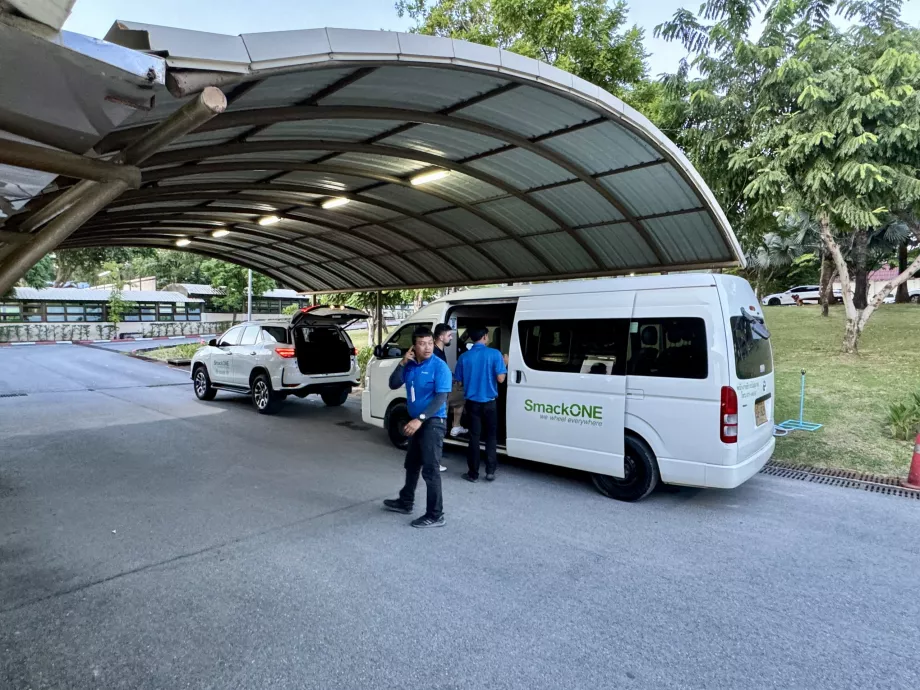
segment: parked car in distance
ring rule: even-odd
[[[765,296],[761,300],[762,305],[767,306],[796,305],[796,296],[801,301],[809,300],[813,299],[817,303],[820,298],[820,285],[803,285],[791,288],[781,293],[777,293]],[[835,291],[835,296],[837,295],[839,291]]]
[[[909,299],[910,303],[915,304],[920,304],[920,290],[910,290],[909,293]],[[883,303],[888,304],[895,304],[895,294],[891,292],[883,301]]]
[[[367,314],[354,308],[318,305],[304,308],[294,314],[289,322],[281,321],[248,322],[234,326],[194,354],[191,364],[191,375],[196,396],[201,400],[213,400],[218,390],[249,394],[257,411],[262,414],[277,413],[285,399],[291,395],[303,398],[311,394],[319,394],[326,405],[336,406],[344,404],[353,388],[358,385],[359,375],[357,352],[345,329],[351,322],[367,318]]]

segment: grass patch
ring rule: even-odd
[[[172,359],[191,359],[196,352],[203,346],[197,343],[188,343],[179,345],[159,348],[143,352],[143,356],[155,359],[165,361]]]
[[[844,325],[843,308],[833,308],[829,318],[822,318],[818,307],[774,307],[765,310],[773,341],[777,399],[776,422],[798,418],[800,370],[807,370],[805,421],[825,424],[824,428],[812,433],[797,431],[784,438],[777,438],[775,458],[822,467],[851,469],[893,476],[905,475],[910,460],[913,441],[897,441],[892,438],[886,421],[889,404],[903,400],[920,388],[920,362],[916,342],[920,327],[920,308],[914,305],[884,305],[873,316],[861,339],[859,356],[843,355],[840,350]]]

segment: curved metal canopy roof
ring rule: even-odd
[[[251,267],[289,286],[308,291],[360,290],[543,280],[728,266],[743,262],[741,249],[710,190],[678,149],[642,115],[598,87],[543,63],[501,50],[450,39],[388,32],[318,29],[233,37],[117,22],[106,40],[167,57],[169,93],[162,87],[153,110],[137,114],[95,146],[98,154],[116,153],[184,104],[201,87],[218,84],[227,94],[228,110],[142,165],[143,187],[124,194],[67,239],[63,247],[120,245],[176,248],[176,240],[189,239],[185,250]],[[420,174],[448,170],[440,179],[418,184]]]

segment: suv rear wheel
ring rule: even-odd
[[[202,363],[196,366],[193,380],[194,390],[197,398],[206,401],[214,400],[217,391],[212,386],[206,368]]]
[[[350,387],[340,387],[342,388],[322,392],[321,397],[326,406],[342,406],[347,400],[350,393]]]
[[[252,401],[257,411],[261,414],[276,414],[281,408],[284,401],[284,397],[273,391],[269,377],[264,373],[259,373],[254,379],[252,385]]]
[[[596,488],[604,495],[614,499],[629,502],[641,500],[653,491],[660,479],[656,458],[651,450],[645,442],[632,436],[625,436],[624,441],[624,478],[619,478],[596,474],[592,475],[592,480]]]

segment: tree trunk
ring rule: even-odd
[[[830,301],[833,297],[833,276],[835,272],[833,260],[827,251],[823,251],[822,256],[820,278],[820,301],[822,308],[822,316],[828,317],[829,312],[829,307]]]
[[[855,284],[854,297],[854,305],[857,309],[862,310],[866,308],[868,304],[868,272],[867,261],[869,234],[867,230],[863,229],[854,231],[853,259],[854,265],[854,280]]]
[[[908,269],[908,246],[906,241],[900,244],[898,248],[898,273],[902,274]],[[906,304],[910,302],[908,285],[906,281],[897,287],[895,302],[901,304]]]

